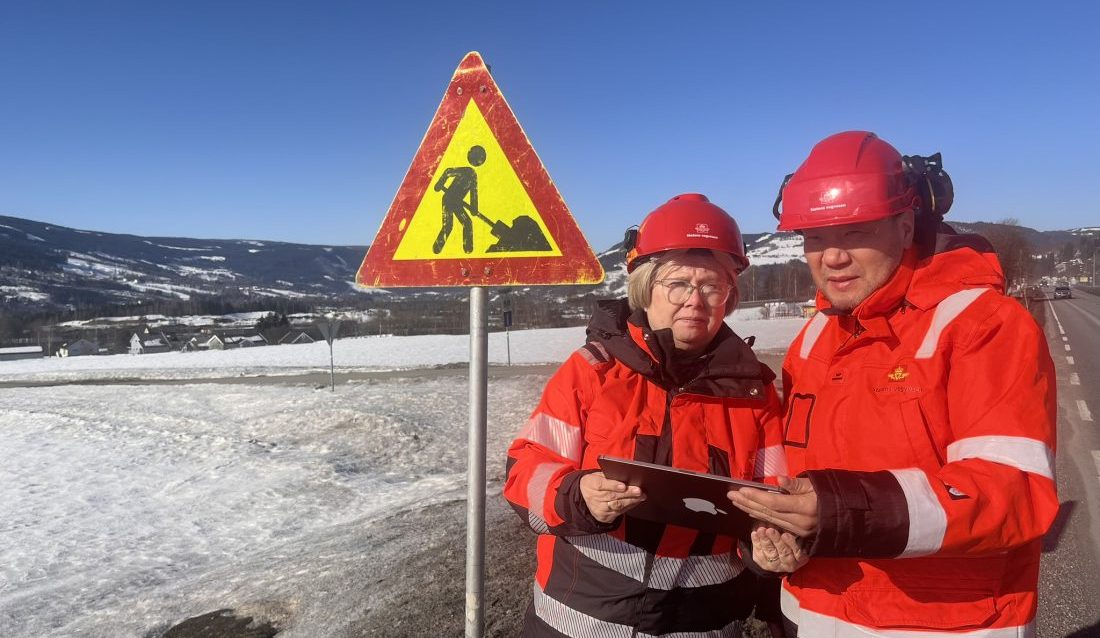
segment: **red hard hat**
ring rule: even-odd
[[[706,196],[694,192],[676,196],[647,215],[636,232],[632,246],[627,246],[627,271],[631,272],[648,257],[665,251],[681,249],[709,249],[730,254],[737,265],[737,272],[743,271],[749,264],[745,251],[741,233],[735,220],[721,208],[710,202]]]
[[[818,143],[807,158],[781,189],[782,211],[778,211],[779,199],[776,206],[780,230],[797,230],[878,220],[920,207],[920,198],[905,169],[902,155],[891,145],[868,131],[849,131],[833,135]]]

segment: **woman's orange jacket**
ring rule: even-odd
[[[757,360],[750,348],[725,325],[703,358],[687,366],[669,365],[664,354],[673,352],[670,330],[649,332],[642,312],[630,316],[625,300],[601,303],[588,329],[589,342],[570,357],[548,382],[538,406],[509,450],[505,497],[538,534],[534,596],[525,627],[526,636],[593,636],[629,634],[632,627],[638,635],[733,636],[755,601],[756,578],[743,567],[735,539],[623,516],[610,525],[592,518],[579,489],[579,477],[598,469],[597,457],[603,454],[735,477],[761,479],[785,472],[778,420],[780,406],[771,371]]]

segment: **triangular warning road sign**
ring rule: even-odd
[[[473,286],[597,283],[603,280],[604,272],[479,54],[471,51],[461,62],[357,275],[357,283],[366,287]]]

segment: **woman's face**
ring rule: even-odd
[[[736,285],[711,255],[687,254],[678,259],[679,264],[665,264],[659,267],[651,293],[651,303],[645,308],[650,326],[654,330],[671,328],[676,349],[693,354],[700,353],[710,344],[724,321],[725,311],[725,298],[716,303],[720,294],[712,293],[710,302],[704,295],[700,287],[708,284],[718,288],[717,293],[728,290],[731,294]],[[677,288],[684,289],[689,285],[695,287],[681,303],[674,303],[670,298],[670,291],[675,298]]]

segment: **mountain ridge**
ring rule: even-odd
[[[234,295],[258,299],[268,298],[297,300],[318,304],[350,303],[376,294],[392,299],[432,292],[439,295],[463,289],[358,289],[352,282],[368,247],[354,245],[332,246],[261,240],[145,236],[78,229],[10,216],[0,216],[0,297],[6,308],[29,310],[70,309],[82,306],[139,304],[153,300],[186,300]],[[801,238],[795,233],[773,232],[744,234],[750,260],[756,267],[802,261]],[[619,243],[597,254],[608,276],[598,285],[552,287],[556,298],[591,296],[603,298],[625,294],[624,251]],[[1046,232],[1015,225],[1035,252],[1054,250],[1082,235],[1100,233],[1096,228]],[[986,222],[954,222],[957,231],[986,233],[1005,225]]]

